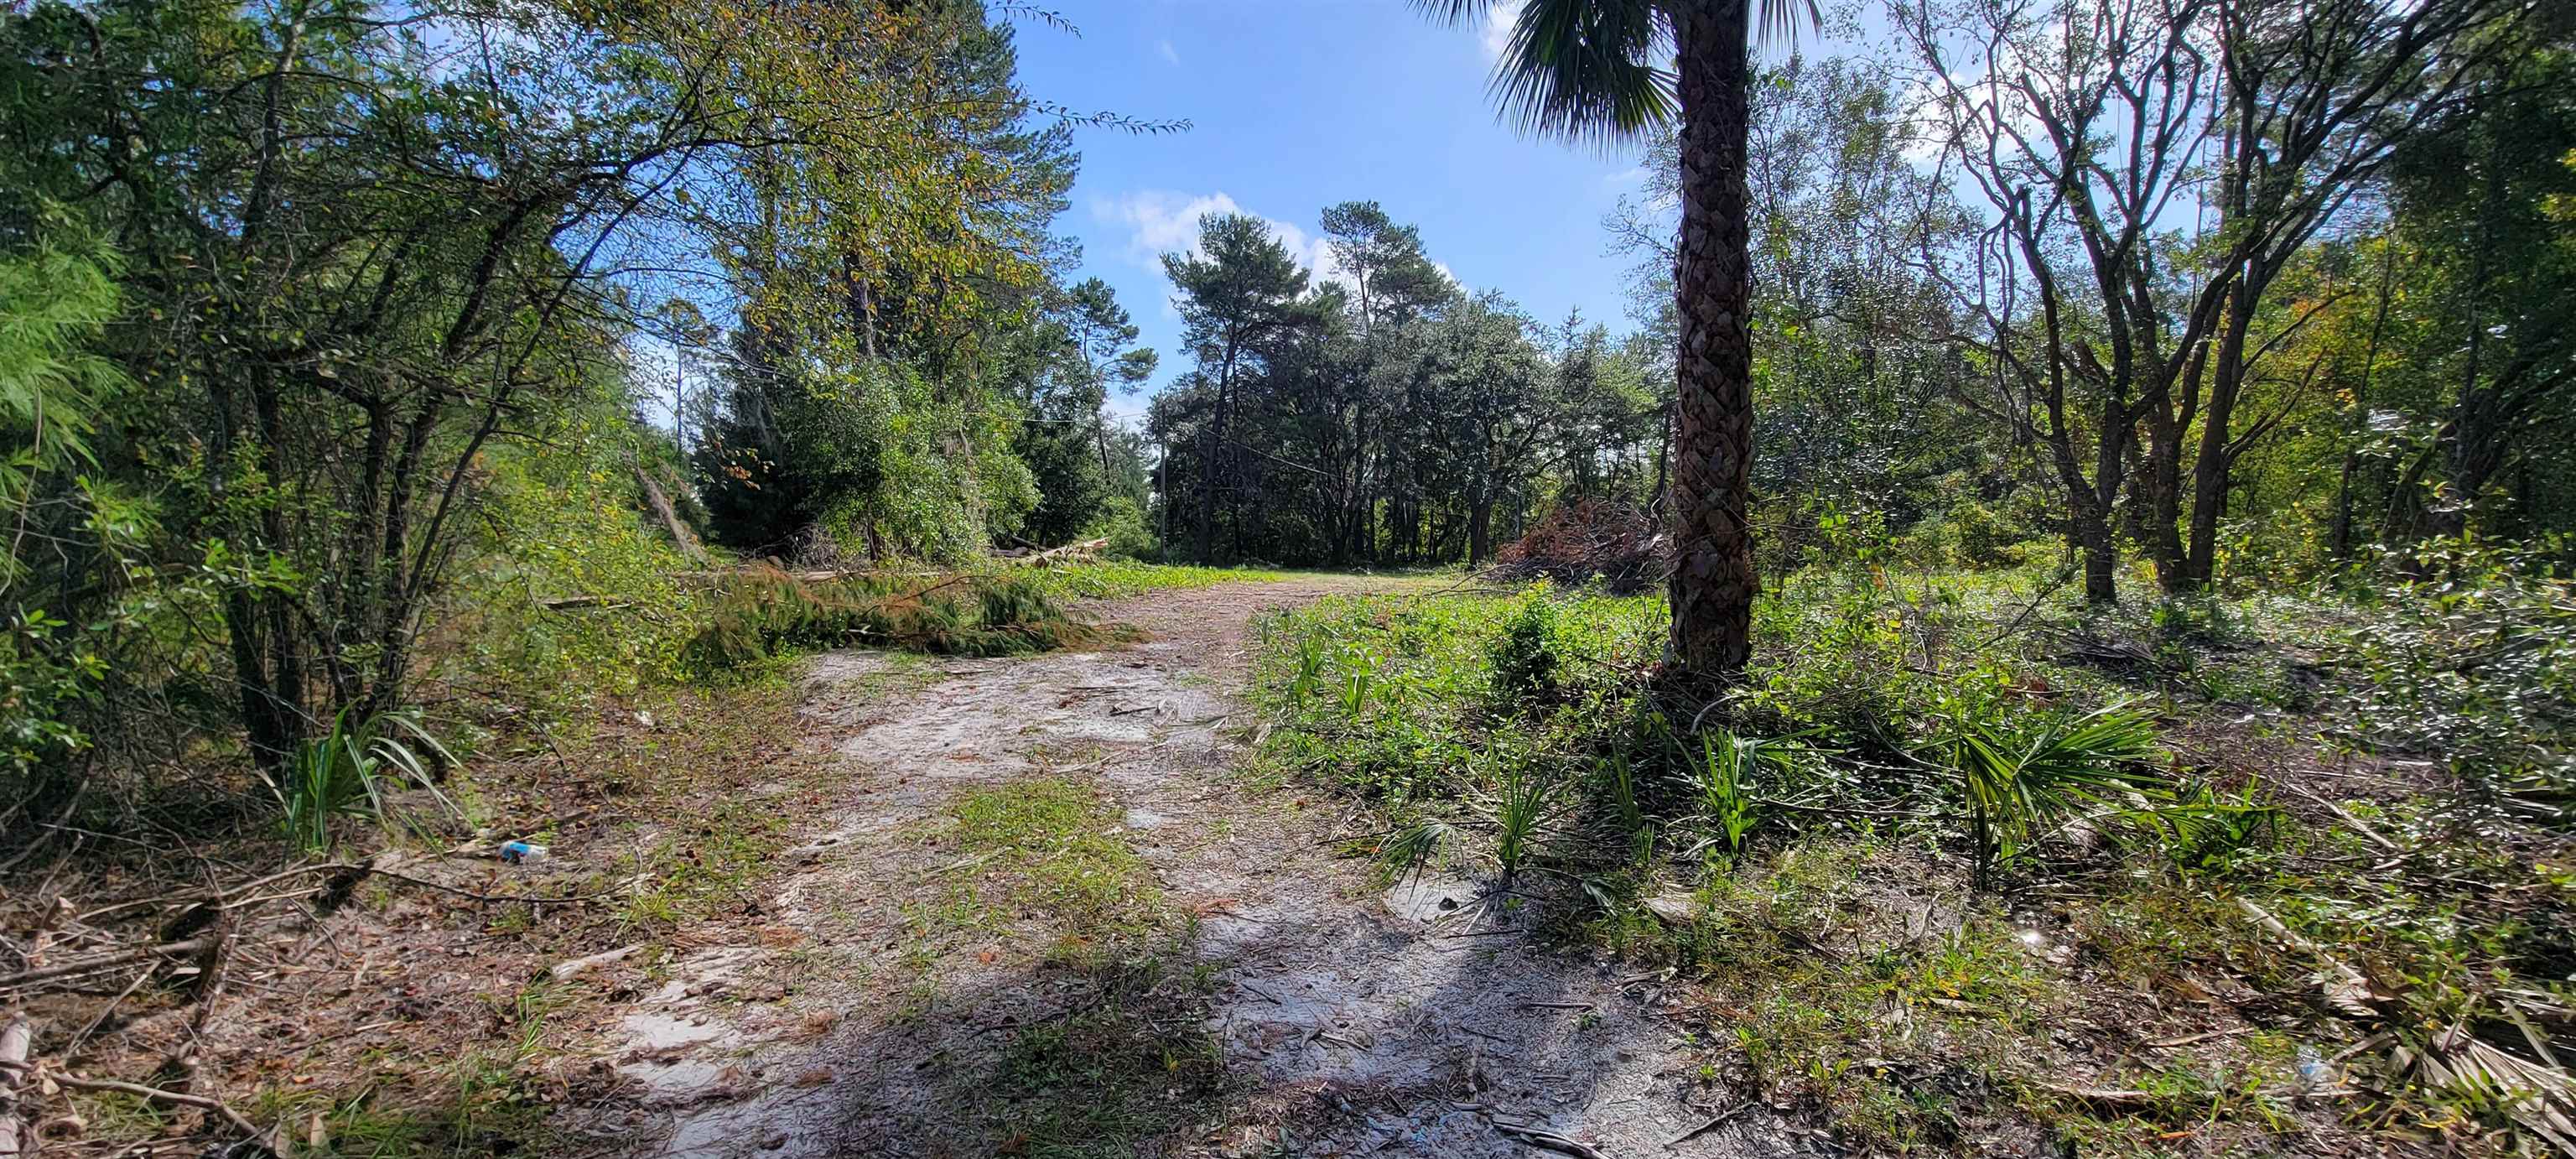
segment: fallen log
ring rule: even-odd
[[[1043,566],[1064,560],[1092,555],[1104,549],[1109,541],[1105,538],[1067,544],[1060,547],[1018,556],[999,557],[1002,561],[1018,566]]]
[[[645,498],[649,513],[675,545],[690,562],[703,565],[707,560],[707,553],[687,524],[679,517],[671,501],[655,479],[639,465],[633,471]]]

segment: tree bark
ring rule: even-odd
[[[2501,134],[2491,126],[2487,128],[2486,170],[2479,225],[2479,243],[2473,262],[2465,314],[2468,321],[2467,347],[2458,395],[2442,449],[2448,476],[2428,511],[2433,532],[2444,537],[2460,537],[2471,527],[2473,510],[2493,470],[2500,462],[2502,409],[2494,383],[2482,380],[2492,266],[2506,197]]]
[[[2230,445],[2233,409],[2241,394],[2245,372],[2245,341],[2253,320],[2256,291],[2249,276],[2233,293],[2215,357],[2216,365],[2203,425],[2202,443],[2194,469],[2189,545],[2180,585],[2167,585],[2175,590],[2196,590],[2207,586],[2214,577],[2215,533],[2223,508],[2235,451]]]
[[[1758,587],[1748,515],[1752,437],[1750,321],[1746,159],[1749,121],[1748,0],[1703,0],[1679,6],[1674,19],[1681,118],[1680,145],[1682,216],[1675,274],[1680,331],[1676,366],[1678,419],[1673,469],[1675,562],[1670,582],[1672,627],[1666,660],[1679,676],[1727,684],[1739,678],[1750,657],[1751,608]]]
[[[1482,567],[1491,556],[1491,521],[1493,500],[1488,492],[1480,487],[1470,498],[1471,511],[1469,531],[1469,564],[1472,569]]]
[[[642,466],[638,465],[633,470],[646,502],[648,512],[687,560],[696,566],[703,566],[709,561],[705,551],[684,520],[680,518],[667,494]]]

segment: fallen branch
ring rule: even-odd
[[[86,1079],[60,1074],[50,1074],[49,1080],[60,1086],[72,1089],[121,1093],[164,1104],[194,1107],[219,1114],[246,1137],[257,1138],[262,1134],[255,1125],[220,1101],[209,1097],[172,1091],[113,1080]]]
[[[525,903],[534,905],[583,903],[610,899],[614,893],[545,896],[486,894],[386,869],[394,860],[381,856],[368,862],[322,862],[299,866],[234,886],[128,900],[79,915],[80,922],[91,922],[106,915],[147,906],[199,903],[230,909],[229,902],[262,888],[293,877],[314,874],[350,874],[354,880],[370,876],[381,876],[480,902]],[[195,948],[196,942],[172,943],[166,949]],[[1,988],[26,978],[22,976],[0,980]]]
[[[551,966],[548,973],[555,980],[565,980],[594,968],[614,963],[633,954],[643,948],[643,943],[635,943],[613,949],[563,961]]]
[[[2276,917],[2250,899],[2239,897],[2238,904],[2262,929],[2291,946],[2316,958],[2325,965],[2327,978],[2321,984],[2328,1004],[2340,1012],[2360,1018],[2371,1018],[2379,1013],[2372,1003],[2374,991],[2365,975],[2311,940],[2290,929]]]
[[[2325,808],[2356,833],[2385,852],[2402,855],[2406,850],[2365,823],[2338,804],[2293,783],[2281,781],[2282,786]]]
[[[208,939],[197,938],[130,950],[89,959],[33,969],[0,978],[0,991],[54,978],[81,974],[114,967],[159,956],[172,956],[199,951],[206,946]]]
[[[636,607],[632,602],[613,599],[602,595],[579,595],[541,599],[537,601],[540,606],[548,610],[595,609],[608,610],[624,610]]]
[[[2076,1086],[2055,1084],[2044,1084],[2042,1089],[2078,1101],[2114,1109],[2133,1109],[2150,1105],[2155,1099],[2149,1092],[2137,1090]]]
[[[1663,1147],[1667,1149],[1673,1148],[1749,1111],[1756,1104],[1748,1101],[1715,1115],[1698,1125],[1664,1143]]]
[[[21,1114],[18,1094],[32,1037],[32,1024],[24,1014],[17,1014],[0,1031],[0,1156],[16,1156],[32,1151],[32,1118]]]
[[[1068,544],[1060,547],[1018,556],[996,556],[1000,561],[1018,566],[1045,566],[1061,559],[1096,553],[1106,547],[1109,540],[1102,538]]]
[[[2171,1039],[2148,1042],[2147,1047],[2158,1049],[2170,1049],[2226,1037],[2249,1033],[2251,1028],[2240,1027],[2218,1030]]]
[[[1540,1126],[1508,1117],[1490,1108],[1485,1108],[1490,1120],[1498,1131],[1540,1148],[1576,1156],[1580,1159],[1608,1159],[1601,1152],[1585,1144]]]

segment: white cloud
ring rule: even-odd
[[[1604,175],[1602,179],[1604,184],[1614,186],[1632,186],[1642,183],[1648,175],[1647,169],[1642,165],[1636,165],[1623,170]]]
[[[1198,224],[1202,217],[1243,212],[1239,204],[1223,192],[1195,196],[1164,190],[1145,190],[1114,198],[1094,198],[1091,213],[1097,221],[1125,226],[1129,228],[1125,257],[1146,268],[1159,268],[1159,257],[1165,253],[1197,252]]]
[[[1096,220],[1127,227],[1129,234],[1123,256],[1145,268],[1160,269],[1160,255],[1184,252],[1198,254],[1199,221],[1205,216],[1250,213],[1229,195],[1221,191],[1196,196],[1168,190],[1145,190],[1119,197],[1094,199],[1090,207]],[[1325,238],[1310,237],[1299,225],[1253,213],[1318,281],[1344,281]]]
[[[1482,47],[1488,59],[1499,60],[1508,48],[1514,28],[1525,0],[1503,0],[1492,5],[1487,11],[1483,27],[1479,30]]]
[[[1182,62],[1175,47],[1169,39],[1157,39],[1154,46],[1157,53],[1169,64],[1177,66]]]

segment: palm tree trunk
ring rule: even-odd
[[[1730,682],[1740,676],[1750,656],[1751,607],[1758,585],[1747,518],[1751,435],[1747,150],[1749,113],[1748,0],[1697,0],[1675,6],[1682,212],[1676,267],[1679,345],[1677,353],[1677,424],[1673,477],[1675,561],[1669,587],[1673,618],[1666,663],[1692,680]]]

